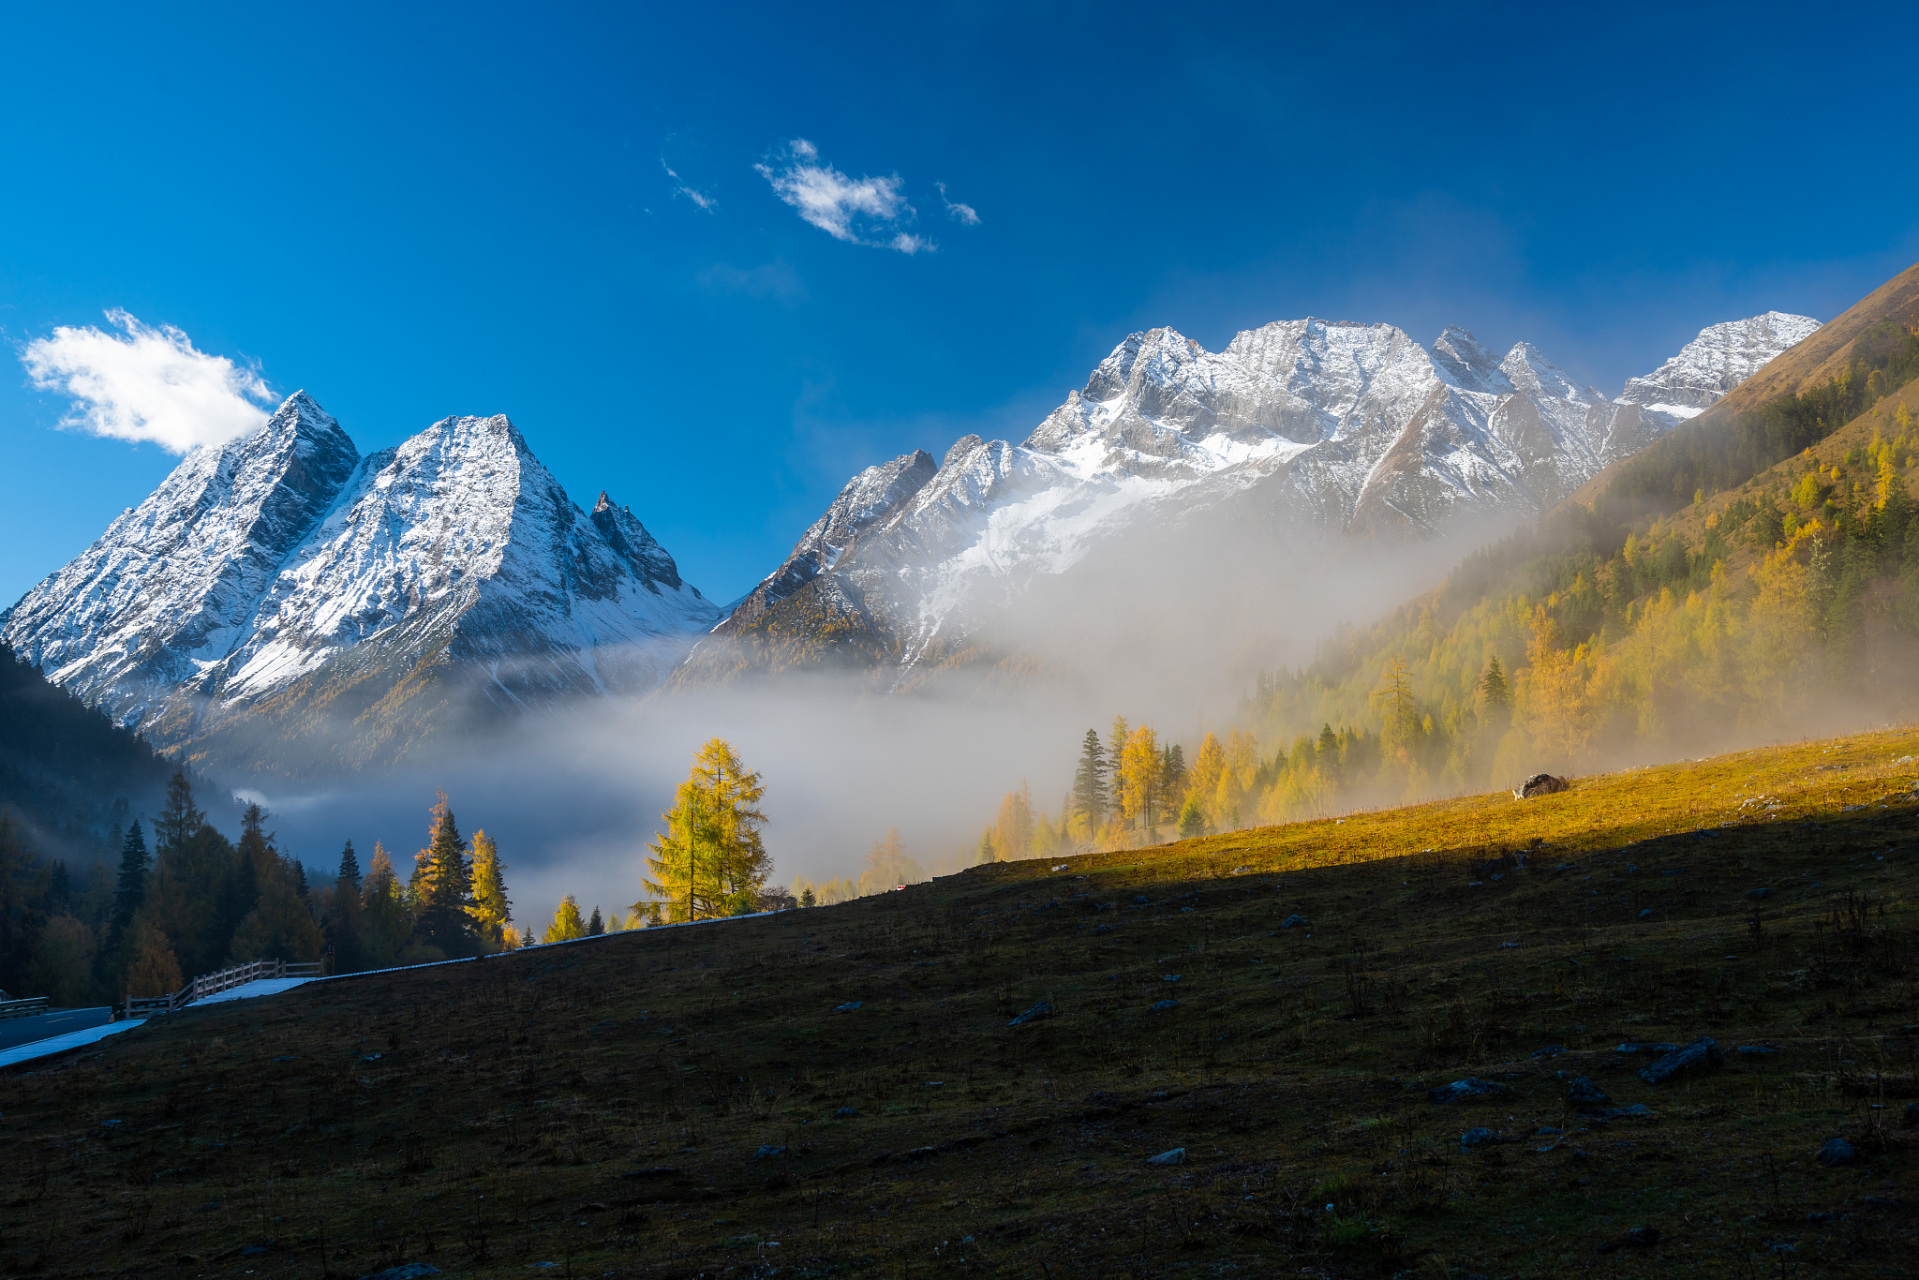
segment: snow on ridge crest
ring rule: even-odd
[[[186,696],[228,709],[280,689],[362,645],[409,630],[414,651],[384,655],[392,664],[416,661],[434,651],[496,672],[527,668],[544,688],[655,685],[719,612],[680,579],[671,558],[624,507],[581,513],[505,415],[446,417],[395,447],[361,457],[337,422],[303,391],[292,395],[258,432],[188,456],[139,508],[121,517],[88,551],[31,591],[0,619],[0,635],[57,681],[129,724],[148,727]],[[501,685],[500,697],[517,700],[525,690]]]
[[[1218,353],[1165,326],[1127,335],[1020,445],[968,436],[956,443],[910,503],[829,570],[904,633],[906,668],[943,635],[950,639],[1040,576],[1068,571],[1097,542],[1122,530],[1185,517],[1256,490],[1269,517],[1297,526],[1303,536],[1384,530],[1430,536],[1458,511],[1519,515],[1541,510],[1678,423],[1665,377],[1656,396],[1628,408],[1575,381],[1529,342],[1519,342],[1498,358],[1457,325],[1446,328],[1429,350],[1392,324],[1334,322],[1308,317],[1241,331]],[[1659,373],[1627,383],[1627,394],[1679,365],[1716,372],[1707,404],[1817,326],[1813,321],[1773,314],[1711,327]]]

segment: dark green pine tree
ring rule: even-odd
[[[1164,749],[1162,756],[1160,792],[1169,807],[1176,807],[1180,798],[1184,796],[1187,787],[1188,777],[1182,745],[1174,744]]]
[[[145,900],[151,861],[141,823],[136,818],[124,837],[116,887],[109,919],[109,932],[106,952],[117,955],[122,947],[135,914]]]
[[[470,857],[467,843],[460,834],[443,792],[433,810],[432,840],[420,879],[415,935],[450,958],[474,955],[477,949],[473,930]]]
[[[360,892],[362,881],[362,874],[352,842],[349,838],[345,843],[337,875],[337,881],[343,887],[349,886],[356,895]]]
[[[272,838],[264,829],[266,813],[258,803],[249,803],[242,815],[242,834],[237,846],[238,857],[229,883],[225,906],[228,934],[258,905],[263,887],[272,879],[277,856],[272,846]]]
[[[586,930],[587,936],[599,936],[605,934],[605,925],[600,910],[596,904],[587,923]]]
[[[1072,796],[1076,812],[1085,814],[1092,825],[1096,826],[1104,817],[1109,806],[1108,776],[1109,768],[1104,748],[1097,730],[1089,729],[1085,736],[1074,780]]]
[[[1498,658],[1495,654],[1490,659],[1487,667],[1479,682],[1479,689],[1483,703],[1488,712],[1495,716],[1500,715],[1510,708],[1511,700],[1510,686]]]
[[[183,770],[177,770],[169,781],[166,805],[154,823],[156,848],[160,852],[181,847],[205,825],[205,816],[195,805],[190,782]]]
[[[323,931],[328,949],[331,973],[355,973],[365,966],[365,958],[361,872],[352,842],[348,839],[343,849],[333,892],[328,901],[323,923]]]

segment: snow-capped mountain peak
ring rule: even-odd
[[[289,398],[260,430],[219,448],[191,453],[141,507],[117,520],[99,542],[0,616],[0,636],[56,680],[167,746],[230,725],[257,706],[386,705],[386,729],[405,720],[399,706],[450,679],[497,704],[519,705],[570,690],[648,690],[659,683],[692,641],[718,619],[718,610],[681,580],[673,560],[632,514],[603,496],[591,518],[577,507],[506,416],[444,418],[396,447],[361,458],[339,424],[303,392]]]
[[[1694,339],[1652,373],[1628,380],[1618,402],[1642,405],[1678,420],[1695,416],[1752,375],[1779,352],[1799,343],[1819,327],[1819,322],[1809,317],[1771,311],[1756,317],[1706,326]]]
[[[1267,527],[1294,528],[1302,539],[1342,533],[1432,536],[1462,512],[1516,518],[1560,500],[1607,465],[1646,445],[1681,419],[1661,408],[1694,389],[1708,403],[1817,326],[1813,321],[1775,314],[1709,328],[1679,356],[1611,402],[1524,341],[1497,358],[1461,327],[1448,327],[1429,350],[1392,325],[1300,319],[1245,330],[1217,353],[1166,327],[1130,334],[1018,445],[966,435],[947,451],[938,469],[846,546],[825,554],[821,534],[871,473],[856,477],[783,565],[718,630],[723,636],[765,619],[789,638],[813,628],[857,637],[861,653],[906,670],[969,634],[1011,597],[1049,576],[1070,572],[1095,546],[1129,531],[1149,531],[1228,504]],[[748,659],[722,658],[704,641],[687,668],[728,679]],[[823,635],[812,651],[832,649]]]

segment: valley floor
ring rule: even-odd
[[[1579,780],[1570,792],[1523,803],[1498,794],[1060,861],[999,864],[848,904],[707,926],[630,933],[437,968],[318,983],[268,999],[187,1011],[73,1056],[0,1075],[0,1269],[9,1275],[360,1276],[407,1261],[463,1276],[1629,1276],[1908,1276],[1919,1222],[1919,1135],[1903,1119],[1919,1092],[1917,730],[1904,729]],[[1684,1043],[1713,1037],[1725,1063],[1653,1085],[1622,1041]],[[1498,1087],[1490,1101],[1433,1103],[1426,1091],[1470,1076]],[[1583,1075],[1611,1098],[1581,1111],[1566,1092]],[[1815,1156],[1835,1136],[1849,1140],[1854,1158],[1830,1167]]]

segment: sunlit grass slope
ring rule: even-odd
[[[1348,1276],[1779,1275],[1909,1275],[1919,1193],[1911,1134],[1900,1125],[1915,1083],[1915,795],[1919,731],[1901,730],[1580,780],[1570,793],[1528,802],[1485,796],[1058,862],[996,865],[843,906],[602,939],[442,968],[325,983],[272,1000],[190,1012],[0,1084],[0,1270],[8,1274],[359,1276],[406,1259],[471,1276]],[[1725,1050],[1724,1066],[1658,1085],[1622,1040],[1686,1043],[1707,1035]],[[1582,1116],[1565,1095],[1577,1076],[1649,1116]],[[1434,1105],[1425,1090],[1471,1076],[1510,1091],[1488,1102]],[[1829,1168],[1814,1153],[1843,1135],[1857,1158]],[[1183,1164],[1146,1163],[1181,1147]]]

